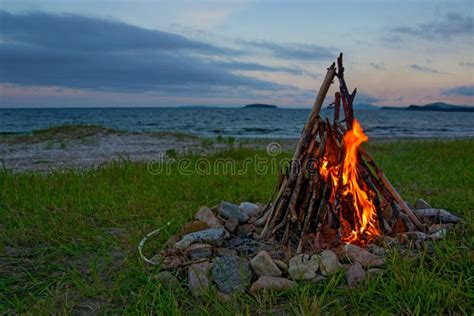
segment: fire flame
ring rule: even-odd
[[[341,163],[330,167],[328,157],[331,153],[326,151],[320,169],[320,174],[327,182],[330,177],[332,190],[329,202],[334,207],[337,193],[340,193],[340,199],[351,202],[354,212],[352,220],[343,218],[343,212],[340,213],[340,221],[342,226],[341,233],[341,241],[345,243],[353,243],[364,244],[376,237],[381,235],[377,222],[376,208],[373,202],[368,196],[373,194],[360,179],[361,176],[358,169],[358,152],[360,145],[368,139],[358,121],[354,120],[352,129],[346,132],[343,138],[345,152],[344,159]],[[342,166],[342,181],[340,181],[340,174]]]

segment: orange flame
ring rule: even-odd
[[[352,129],[346,132],[343,139],[345,150],[345,155],[344,160],[340,165],[328,166],[329,162],[326,155],[330,155],[331,153],[326,152],[320,168],[320,175],[327,181],[329,177],[331,178],[332,194],[329,202],[334,206],[335,198],[340,185],[341,187],[341,198],[352,202],[355,213],[348,229],[342,229],[341,241],[347,243],[358,243],[363,244],[376,237],[381,235],[377,222],[376,207],[370,198],[363,182],[359,180],[360,176],[358,170],[358,150],[361,144],[368,139],[358,121],[354,120]],[[342,164],[342,183],[338,182],[339,176],[339,169]],[[340,214],[341,223],[345,223],[349,222]]]

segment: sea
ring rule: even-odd
[[[91,124],[124,131],[139,132],[154,132],[169,131],[190,133],[203,136],[225,136],[243,138],[298,138],[310,112],[310,109],[256,108],[34,108],[22,109],[0,109],[0,134],[22,134],[55,126],[75,124]],[[376,138],[461,138],[474,137],[474,113],[415,111],[369,110],[359,110],[354,113],[368,136]],[[322,116],[332,117],[332,110],[326,108],[321,111]]]

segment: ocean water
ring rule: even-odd
[[[207,108],[51,108],[44,109],[0,109],[0,133],[28,133],[32,131],[58,125],[75,124],[92,124],[127,131],[178,131],[207,136],[261,137],[266,138],[297,138],[309,115],[310,109],[278,109]],[[356,118],[360,121],[365,131],[369,137],[397,137],[420,138],[432,137],[441,138],[451,138],[474,137],[474,113],[431,112],[372,110],[360,110],[355,113]],[[323,108],[322,116],[331,116],[332,110]]]

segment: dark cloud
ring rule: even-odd
[[[253,49],[265,51],[274,56],[282,59],[297,60],[309,60],[313,61],[318,60],[333,60],[338,55],[338,49],[311,44],[289,43],[282,44],[266,41],[254,41],[240,40],[239,43]]]
[[[473,17],[456,13],[450,13],[437,20],[427,23],[419,24],[415,26],[405,26],[393,28],[392,32],[400,34],[415,36],[431,40],[448,39],[459,36],[467,36],[472,38],[473,30]]]
[[[420,65],[416,64],[411,64],[413,65],[409,65],[408,67],[414,70],[422,72],[429,73],[439,74],[440,72],[437,70],[436,69],[425,66]]]
[[[144,29],[121,22],[74,15],[58,15],[42,13],[14,14],[0,11],[1,30],[0,37],[0,82],[18,85],[53,86],[82,89],[134,92],[151,91],[186,95],[188,91],[203,92],[230,90],[235,91],[267,90],[272,91],[290,88],[288,86],[234,73],[238,70],[249,70],[267,72],[280,71],[298,75],[305,74],[302,70],[233,61],[228,58],[237,55],[235,50],[219,47],[171,33]]]
[[[464,86],[459,86],[447,89],[443,91],[442,90],[442,95],[450,96],[454,95],[463,96],[474,96],[474,85],[466,85]]]
[[[150,30],[138,27],[118,21],[67,14],[58,15],[39,12],[33,12],[25,14],[13,14],[0,10],[1,31],[3,41],[25,43],[51,49],[83,51],[87,52],[127,50],[134,50],[153,49],[173,51],[178,50],[190,50],[210,54],[236,54],[236,51],[189,39],[176,34],[154,30]]]

